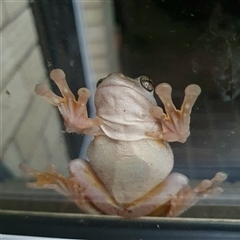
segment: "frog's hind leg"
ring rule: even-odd
[[[171,173],[168,177],[151,191],[144,196],[133,203],[130,204],[123,209],[119,209],[118,215],[128,218],[137,217],[146,215],[151,216],[165,216],[174,217],[178,216],[202,198],[221,192],[221,188],[217,188],[216,185],[226,179],[226,173],[217,173],[213,179],[209,180],[204,180],[196,187],[192,189],[188,184],[188,180],[187,177],[179,173]]]
[[[84,213],[101,214],[101,211],[100,211],[88,201],[84,194],[84,191],[74,177],[67,178],[59,173],[55,167],[51,165],[48,166],[46,172],[40,172],[36,170],[31,168],[25,164],[20,164],[20,169],[26,173],[28,175],[37,178],[36,182],[27,183],[27,187],[31,188],[44,189],[53,189],[69,198],[71,200],[75,202],[76,204]]]
[[[84,190],[85,195],[86,195],[91,202],[102,212],[108,215],[117,215],[117,211],[119,207],[119,205],[109,193],[102,182],[96,174],[89,163],[89,162],[79,159],[77,159],[70,162],[69,167],[70,174],[76,178],[77,182],[79,182]]]
[[[218,172],[211,180],[203,180],[199,185],[192,189],[190,187],[186,187],[182,188],[180,192],[171,199],[170,204],[170,208],[167,214],[167,216],[171,217],[178,216],[192,206],[198,201],[203,198],[206,198],[212,195],[216,195],[222,193],[222,188],[216,186],[227,178],[226,174],[222,172]]]
[[[115,205],[113,201],[106,191],[103,186],[97,186],[98,180],[96,174],[92,171],[90,166],[88,162],[84,160],[78,159],[70,162],[70,168],[75,169],[75,171],[77,166],[77,174],[73,169],[73,172],[70,171],[70,177],[68,178],[62,175],[58,172],[54,166],[48,166],[47,171],[45,172],[40,172],[31,168],[25,164],[20,164],[20,169],[25,172],[29,175],[35,177],[38,181],[31,183],[27,183],[27,187],[40,189],[42,188],[49,189],[53,189],[64,195],[74,202],[83,212],[87,213],[96,214],[100,214],[105,213],[99,209],[87,195],[89,194],[95,197],[100,201],[106,198],[103,202],[108,202],[108,214],[116,214]],[[79,182],[79,177],[84,180]],[[105,205],[100,203],[99,203],[100,206]],[[104,191],[103,195],[100,190]],[[99,195],[104,196],[100,197]]]
[[[188,185],[188,178],[180,173],[170,173],[164,181],[157,185],[154,189],[147,193],[139,199],[127,205],[123,209],[119,209],[118,214],[119,215],[126,218],[130,218],[144,216],[148,215],[149,216],[165,216],[170,209],[169,202],[173,196],[177,195],[180,190]]]

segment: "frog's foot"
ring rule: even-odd
[[[30,168],[30,167],[25,164],[20,164],[20,169],[29,175],[35,177],[38,181],[31,183],[27,183],[27,186],[31,188],[46,189],[53,189],[64,195],[74,202],[82,211],[86,213],[97,214],[101,214],[105,213],[111,215],[117,215],[117,209],[118,207],[113,199],[111,198],[99,179],[93,171],[91,167],[87,161],[81,159],[77,159],[70,162],[70,177],[68,178],[60,174],[54,166],[48,166],[47,171],[45,172],[40,172]]]
[[[74,182],[73,179],[67,179],[57,171],[57,170],[53,165],[49,165],[46,172],[40,172],[36,170],[31,168],[27,165],[23,163],[19,165],[20,169],[28,175],[36,178],[38,180],[35,182],[31,183],[27,183],[27,186],[31,188],[45,188],[54,189],[59,192],[65,195],[69,195],[73,190],[74,189],[78,187]],[[63,188],[64,185],[67,188]],[[63,183],[63,185],[60,184]]]
[[[69,88],[66,81],[65,77],[65,73],[60,69],[56,69],[51,71],[50,76],[52,80],[56,83],[63,97],[60,97],[55,94],[44,84],[40,84],[36,85],[35,90],[36,94],[42,96],[49,101],[53,105],[57,106],[63,117],[65,126],[67,132],[74,132],[81,133],[85,129],[100,125],[102,121],[100,118],[90,119],[88,116],[86,105],[89,98],[91,94],[89,90],[85,88],[80,88],[78,91],[78,100],[76,100],[73,94]]]
[[[204,180],[196,187],[192,189],[188,186],[183,187],[181,190],[178,194],[174,196],[170,202],[171,207],[170,208],[169,213],[168,211],[167,216],[171,217],[178,216],[189,208],[193,205],[199,200],[205,198],[206,198],[212,195],[216,195],[222,193],[223,189],[215,186],[222,182],[227,178],[226,174],[222,172],[218,172],[215,176],[215,177],[210,180]]]
[[[171,95],[172,89],[170,85],[166,83],[162,83],[157,86],[155,90],[157,94],[163,103],[166,113],[164,113],[162,108],[157,106],[150,109],[150,113],[161,121],[162,127],[162,132],[147,132],[146,134],[151,137],[158,138],[170,142],[178,141],[179,142],[185,142],[190,133],[189,129],[190,119],[190,114],[193,106],[197,98],[201,91],[200,86],[193,84],[188,86],[185,90],[185,95],[183,103],[180,110],[176,109],[172,101]]]

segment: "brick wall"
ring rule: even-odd
[[[34,86],[41,81],[47,83],[47,73],[43,62],[41,50],[38,41],[38,37],[31,10],[28,5],[28,1],[14,1],[6,0],[1,2],[1,8],[3,21],[1,23],[0,33],[2,41],[1,50],[2,54],[1,65],[1,73],[2,86],[1,90],[2,108],[2,121],[1,128],[2,144],[1,142],[2,157],[1,161],[8,170],[16,177],[23,175],[17,167],[22,161],[30,165],[30,166],[41,170],[45,168],[47,164],[54,164],[61,172],[66,173],[66,168],[69,158],[67,154],[65,142],[61,129],[56,109],[34,93]]]
[[[61,128],[56,108],[52,106],[43,99],[34,93],[34,88],[37,83],[44,82],[48,84],[48,72],[45,67],[34,20],[32,12],[27,0],[11,1],[13,0],[4,0],[0,2],[3,19],[0,30],[2,41],[2,87],[1,91],[2,103],[2,124],[1,128],[2,138],[2,162],[7,169],[16,177],[23,176],[18,167],[22,161],[30,165],[30,166],[39,170],[43,170],[49,164],[53,164],[63,173],[67,173],[67,163],[69,159],[64,137]],[[88,87],[95,86],[97,80],[108,75],[111,72],[115,72],[119,70],[113,13],[113,3],[109,1],[83,1],[81,2],[77,1],[76,9],[81,16],[81,21],[84,41],[86,42],[84,51],[84,61],[89,63],[89,69],[86,74],[86,78],[89,82]],[[89,138],[83,145],[82,150],[86,153],[86,148],[89,142]],[[89,73],[94,77],[87,77]]]

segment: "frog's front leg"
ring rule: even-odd
[[[176,109],[172,101],[171,95],[172,89],[170,85],[166,83],[162,83],[157,86],[155,90],[157,94],[163,103],[166,113],[164,113],[162,108],[157,106],[150,109],[150,113],[157,118],[160,119],[162,127],[162,131],[158,132],[147,132],[146,135],[157,138],[170,142],[178,141],[179,142],[185,142],[190,133],[189,129],[190,119],[190,114],[193,106],[197,98],[201,91],[200,86],[193,84],[188,86],[185,90],[185,95],[183,103],[180,110]]]
[[[94,119],[88,118],[88,112],[87,114],[86,104],[90,96],[90,91],[86,88],[80,88],[78,91],[78,100],[76,100],[73,94],[69,88],[66,81],[65,77],[65,73],[60,69],[53,69],[50,74],[51,79],[56,83],[63,97],[60,97],[55,94],[44,84],[40,84],[36,85],[35,90],[36,94],[42,96],[52,104],[58,107],[59,110],[63,117],[67,133],[68,132],[84,133],[84,130],[97,126],[101,124],[102,120],[98,117]]]

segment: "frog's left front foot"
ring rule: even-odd
[[[86,105],[88,100],[90,96],[90,91],[86,88],[80,88],[78,91],[78,99],[75,99],[75,97],[69,88],[65,78],[65,73],[60,69],[53,69],[50,74],[51,79],[55,82],[59,89],[63,97],[60,97],[55,94],[44,84],[40,84],[36,85],[35,90],[36,94],[43,97],[52,104],[58,107],[59,110],[63,117],[65,126],[68,133],[72,133],[70,132],[83,133],[87,129],[94,127],[98,127],[102,123],[101,119],[97,117],[94,119],[88,118],[88,114]]]
[[[155,90],[157,94],[163,103],[165,108],[165,114],[162,108],[157,106],[150,109],[150,113],[161,121],[162,127],[162,132],[147,132],[146,134],[151,137],[158,138],[170,142],[178,141],[179,142],[185,142],[190,133],[189,129],[190,119],[190,114],[193,106],[197,98],[201,91],[200,86],[193,84],[188,86],[185,90],[185,95],[183,103],[180,110],[176,109],[172,101],[171,95],[172,89],[170,85],[166,83],[162,83],[157,86]]]

